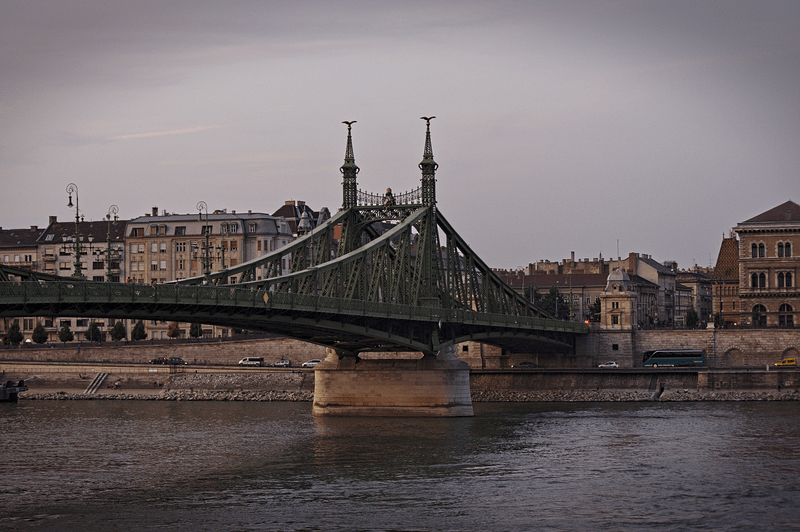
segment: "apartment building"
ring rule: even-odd
[[[210,213],[182,214],[159,213],[155,206],[152,212],[131,220],[127,224],[125,236],[127,281],[135,283],[164,283],[170,281],[202,276],[207,271],[215,271],[235,266],[271,252],[287,244],[293,240],[290,226],[285,219],[262,213],[217,210]],[[157,339],[167,338],[169,323],[145,323],[149,338]],[[230,335],[230,331],[224,328],[203,326],[203,335],[217,337]],[[180,324],[183,334],[188,334],[189,324]],[[234,284],[237,280],[235,275],[227,281]]]

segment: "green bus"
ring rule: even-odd
[[[705,350],[693,349],[661,349],[659,350],[652,350],[644,352],[643,359],[643,367],[702,367],[706,365],[706,354]]]

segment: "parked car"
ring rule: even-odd
[[[176,357],[171,357],[167,358],[165,363],[171,365],[185,365],[186,363],[182,358]]]
[[[512,368],[524,369],[527,368],[537,368],[538,366],[534,363],[527,361],[525,361],[512,365]]]
[[[598,366],[600,368],[617,368],[619,367],[617,363],[613,361],[608,361],[610,362],[603,363]]]
[[[280,360],[280,361],[270,364],[271,367],[291,367],[291,361],[284,359]]]
[[[785,358],[780,362],[776,363],[775,366],[797,366],[797,359],[795,358]]]
[[[152,364],[166,364],[168,359],[166,358],[168,357],[158,357],[153,359],[149,362]]]
[[[321,359],[314,359],[307,361],[302,364],[302,367],[307,368],[312,368],[316,366],[317,364],[321,362]]]
[[[238,362],[238,366],[256,366],[260,367],[264,365],[264,361],[262,357],[245,357]]]

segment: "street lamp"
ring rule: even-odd
[[[106,255],[107,268],[106,281],[111,283],[112,271],[112,262],[111,239],[111,224],[116,225],[118,218],[118,207],[112,204],[109,208],[106,216],[108,228],[107,233],[107,246]],[[114,258],[119,258],[115,256]]]
[[[67,206],[71,208],[73,207],[72,198],[72,194],[75,193],[75,204],[74,206],[76,210],[75,221],[75,233],[73,237],[73,244],[75,256],[74,270],[72,277],[76,279],[83,279],[84,277],[81,272],[82,267],[80,259],[82,250],[80,241],[81,237],[80,230],[80,224],[82,216],[80,215],[79,206],[78,188],[76,184],[72,183],[69,183],[66,188],[69,195],[69,201]]]
[[[210,236],[210,227],[208,223],[208,205],[203,201],[199,201],[196,206],[199,212],[198,218],[202,223],[202,214],[205,210],[205,219],[206,223],[202,230],[205,234],[205,244],[203,252],[203,262],[205,282],[208,283],[210,275],[210,264],[211,260],[210,249],[211,247],[209,242]]]

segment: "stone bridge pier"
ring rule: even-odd
[[[470,371],[469,365],[455,357],[455,346],[448,346],[433,357],[425,357],[418,359],[364,359],[349,357],[341,358],[330,348],[327,358],[315,367],[315,385],[312,414],[320,416],[400,416],[423,417],[464,417],[473,415],[469,381]]]

